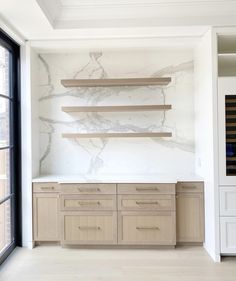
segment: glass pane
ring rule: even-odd
[[[6,247],[10,245],[12,241],[11,224],[11,201],[10,199],[0,205],[0,253],[3,252]]]
[[[4,48],[5,47],[0,46],[0,94],[3,95],[9,96],[9,51]]]
[[[226,175],[228,176],[232,176],[236,175],[236,95],[226,95],[225,98],[225,111],[226,121],[225,119],[226,127]]]
[[[4,149],[6,150],[0,150],[0,201],[9,195],[10,195],[10,156],[9,149]]]
[[[10,103],[9,99],[0,97],[0,147],[8,146],[9,144],[9,101]]]

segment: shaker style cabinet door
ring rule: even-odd
[[[34,241],[60,241],[59,232],[60,234],[59,227],[59,194],[55,193],[33,193],[33,213],[34,237]]]
[[[203,209],[204,211],[203,202],[203,193],[178,193],[177,196],[176,208],[177,224],[177,242],[204,242],[204,218]]]

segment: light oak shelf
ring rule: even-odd
[[[129,106],[64,106],[61,108],[63,112],[71,113],[72,112],[119,112],[138,111],[150,111],[165,110],[169,110],[173,107],[170,105],[131,105]]]
[[[169,132],[145,132],[143,133],[63,133],[62,136],[64,138],[122,138],[143,137],[171,137],[173,133]]]
[[[143,86],[154,85],[158,85],[162,86],[167,85],[171,82],[171,77],[161,77],[156,78],[133,78],[103,79],[63,79],[61,80],[61,84],[65,87],[102,87],[121,86]]]

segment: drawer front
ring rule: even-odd
[[[220,190],[220,215],[223,216],[236,216],[236,187],[221,187]]]
[[[118,194],[175,194],[175,184],[118,184]]]
[[[118,227],[119,231],[118,238],[118,243],[121,244],[148,245],[175,245],[176,243],[175,212],[133,212],[118,212]]]
[[[86,245],[93,244],[117,244],[117,212],[108,212],[102,211],[104,212],[64,212],[62,217],[63,233],[62,244],[88,244]]]
[[[61,187],[62,193],[83,194],[116,194],[116,184],[61,184]]]
[[[129,211],[136,210],[134,211],[143,210],[175,210],[175,196],[173,195],[118,195],[118,210],[131,210]]]
[[[60,192],[60,185],[58,183],[52,182],[49,182],[45,183],[33,183],[33,192],[45,192],[43,193],[48,192]]]
[[[116,210],[116,196],[114,195],[62,195],[61,198],[61,210],[112,210]]]
[[[186,193],[188,192],[195,193],[193,192],[198,193],[203,193],[204,189],[204,183],[202,182],[178,182],[176,186],[177,192],[186,192]]]
[[[234,217],[222,217],[220,218],[221,232],[221,253],[226,254],[236,254],[236,218]]]

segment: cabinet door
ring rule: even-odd
[[[69,212],[62,212],[62,227],[63,231],[61,243],[65,245],[87,245],[100,244],[104,245],[117,244],[117,212],[97,211],[96,212],[92,211],[83,212],[79,211]]]
[[[236,218],[234,217],[221,217],[220,221],[221,229],[221,253],[224,254],[236,254]]]
[[[118,243],[128,245],[176,245],[176,223],[175,212],[167,211],[152,212],[148,211],[136,212],[126,211],[128,212],[119,212],[118,219]]]
[[[34,207],[33,205],[34,231],[34,241],[59,241],[59,214],[59,193],[36,193],[33,195]]]
[[[177,206],[176,204],[177,209],[176,213],[177,219],[177,242],[203,242],[204,238],[204,219],[203,215],[204,211],[203,202],[203,193],[178,193],[177,196]]]

